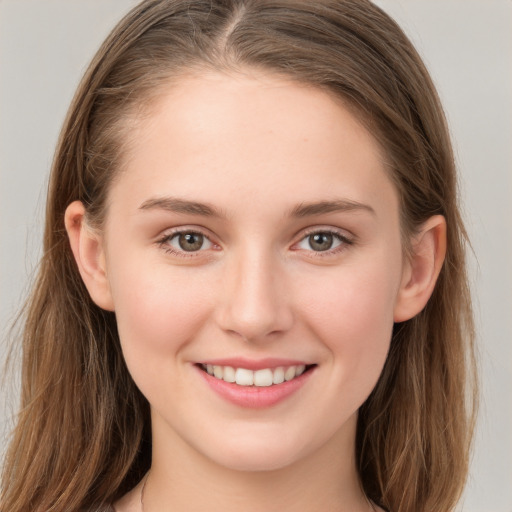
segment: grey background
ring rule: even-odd
[[[461,175],[461,186],[465,215],[475,253],[470,259],[479,337],[480,363],[482,375],[482,405],[469,483],[460,509],[469,512],[512,512],[512,136],[512,0],[377,0],[379,4],[395,17],[412,39],[423,56],[434,78],[445,106],[453,136]],[[46,182],[59,129],[77,83],[91,57],[117,19],[137,2],[129,0],[0,0],[0,341],[0,363],[5,355],[6,328],[21,303],[39,258]],[[11,379],[0,397],[0,456],[16,405],[16,379]]]

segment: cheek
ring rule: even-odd
[[[399,276],[398,267],[390,272],[373,265],[347,268],[326,280],[321,290],[312,286],[305,286],[307,290],[318,290],[312,296],[310,292],[303,302],[308,305],[305,314],[309,327],[322,342],[330,353],[338,377],[353,384],[355,389],[364,384],[365,393],[369,393],[378,379],[387,356],[392,333],[394,304],[398,288]]]
[[[144,364],[157,367],[162,357],[177,354],[193,337],[207,317],[211,308],[210,301],[201,284],[201,276],[191,279],[187,273],[173,271],[172,267],[167,266],[163,269],[156,265],[139,272],[133,272],[133,268],[142,268],[134,263],[127,262],[111,274],[112,291],[119,333],[125,357],[129,366]]]

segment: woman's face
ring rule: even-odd
[[[377,382],[388,352],[397,298],[404,275],[397,194],[385,171],[382,155],[374,138],[342,104],[323,91],[264,74],[242,75],[207,74],[183,79],[160,98],[133,136],[132,150],[111,190],[104,236],[104,252],[109,289],[126,362],[134,380],[151,404],[155,449],[191,451],[225,467],[249,470],[277,469],[322,452],[338,455],[343,447],[353,448],[357,411]]]

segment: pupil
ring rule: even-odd
[[[179,245],[182,250],[190,252],[199,250],[203,244],[203,235],[194,233],[188,233],[179,235]]]
[[[313,250],[319,251],[323,251],[327,250],[331,248],[333,243],[333,235],[326,233],[317,233],[310,236],[310,245]]]

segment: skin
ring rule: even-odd
[[[115,311],[127,367],[152,407],[153,463],[145,490],[144,511],[244,510],[357,511],[375,510],[360,490],[354,453],[357,412],[377,382],[387,356],[393,324],[414,316],[423,308],[432,291],[445,254],[445,219],[433,216],[411,241],[414,256],[405,260],[400,232],[398,196],[383,164],[383,152],[374,138],[339,100],[322,91],[273,76],[249,72],[240,75],[208,74],[185,77],[162,95],[139,126],[121,172],[111,188],[104,232],[98,233],[86,225],[83,206],[75,201],[66,211],[66,225],[79,270],[94,301],[102,308]],[[304,386],[281,403],[262,409],[247,409],[226,401],[207,386],[196,365],[200,361],[235,356],[256,360],[266,357],[288,358],[316,365]],[[206,240],[200,250],[187,252],[180,249],[175,231],[202,233]],[[140,485],[116,504],[117,512],[140,511]],[[310,233],[335,233],[333,249],[313,250]],[[209,205],[216,215],[188,211],[170,198]],[[301,206],[321,203],[323,208],[310,209],[294,215]],[[336,202],[337,208],[325,209],[325,202]]]

